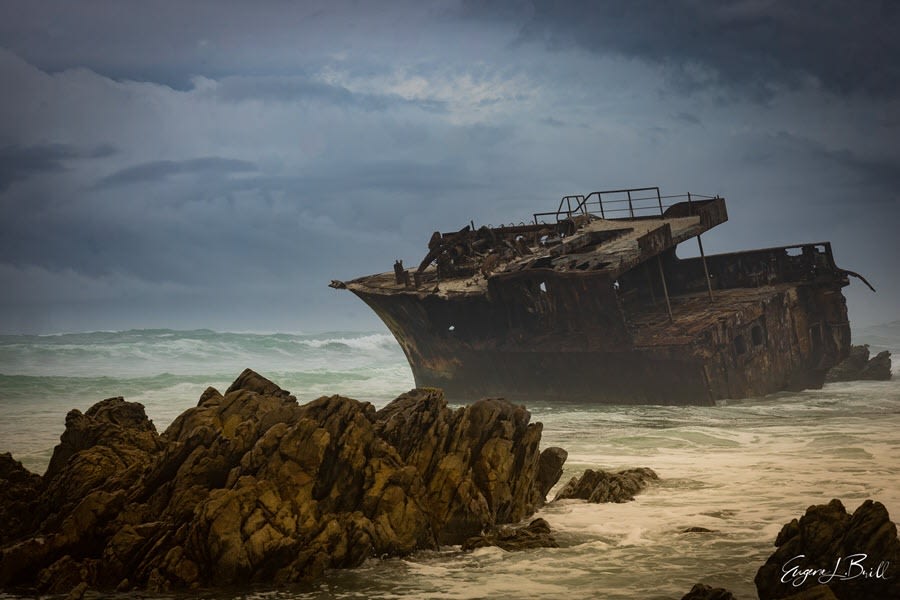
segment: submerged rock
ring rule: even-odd
[[[658,475],[651,469],[645,467],[624,470],[615,473],[599,470],[595,471],[590,469],[586,470],[581,477],[573,477],[556,495],[554,500],[568,499],[572,498],[585,500],[596,503],[603,503],[607,502],[622,503],[634,500],[634,496],[645,489],[650,482],[658,480]]]
[[[825,505],[810,506],[800,520],[794,519],[783,527],[774,543],[778,548],[757,572],[755,582],[761,600],[780,599],[808,590],[810,594],[820,593],[810,589],[824,582],[840,600],[857,600],[877,598],[900,598],[900,542],[895,524],[891,522],[887,511],[881,503],[867,499],[851,516],[840,501],[835,499]]]
[[[892,378],[890,352],[884,350],[871,359],[868,345],[853,345],[846,359],[827,372],[826,382],[854,381],[859,380],[888,380]]]
[[[683,596],[681,600],[736,600],[735,596],[729,591],[723,588],[712,588],[711,586],[701,583],[696,583],[693,587],[687,594]]]
[[[102,401],[83,414],[72,410],[45,477],[36,478],[0,455],[0,476],[23,483],[3,489],[3,508],[23,514],[0,517],[12,523],[18,515],[27,526],[5,538],[0,553],[0,587],[29,586],[46,593],[82,592],[88,587],[125,591],[136,588],[160,591],[261,581],[290,582],[318,577],[327,568],[354,567],[371,556],[400,555],[466,540],[473,535],[525,519],[542,504],[565,455],[555,451],[544,460],[539,450],[541,424],[529,424],[530,413],[501,399],[484,400],[452,411],[438,389],[411,390],[377,412],[371,404],[339,396],[323,397],[302,406],[287,391],[248,369],[222,394],[211,387],[160,436],[140,405],[115,398]]]
[[[478,548],[495,546],[507,551],[512,551],[548,547],[555,548],[559,547],[552,534],[549,523],[540,517],[530,522],[527,526],[517,527],[502,526],[480,535],[470,538],[463,543],[462,549],[467,551]]]

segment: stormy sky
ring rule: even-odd
[[[627,2],[461,1],[360,2],[108,1],[0,1],[0,334],[160,327],[249,331],[314,331],[379,328],[379,322],[355,296],[327,288],[328,281],[390,270],[395,259],[418,265],[432,231],[527,220],[533,212],[553,209],[560,196],[602,189],[658,185],[664,193],[722,194],[728,202],[730,221],[703,237],[707,253],[830,239],[839,266],[864,274],[879,291],[875,295],[855,280],[845,291],[853,324],[870,325],[900,318],[900,234],[900,4],[894,1],[632,0]]]

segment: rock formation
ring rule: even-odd
[[[879,353],[871,359],[868,345],[853,345],[846,359],[828,371],[826,378],[827,382],[853,381],[860,380],[888,380],[892,378],[890,352],[885,350]]]
[[[552,534],[549,523],[541,518],[537,518],[526,526],[520,527],[501,526],[484,534],[470,538],[463,543],[462,549],[466,551],[484,547],[495,546],[508,551],[512,551],[546,547],[555,548],[559,547]]]
[[[788,598],[800,591],[806,591],[820,584],[826,584],[838,599],[845,600],[857,600],[879,598],[900,598],[900,542],[895,524],[891,522],[887,511],[881,503],[867,500],[850,516],[840,501],[835,499],[825,505],[810,506],[800,520],[794,519],[783,527],[774,543],[778,548],[757,572],[755,583],[761,600]]]
[[[0,588],[31,587],[42,593],[84,592],[85,588],[170,590],[261,581],[288,582],[312,579],[328,568],[352,567],[373,556],[400,555],[463,541],[479,533],[525,519],[539,507],[561,471],[564,454],[552,449],[540,454],[541,424],[529,424],[530,413],[503,400],[485,400],[451,411],[439,389],[417,389],[403,395],[377,412],[371,404],[338,396],[324,397],[301,406],[292,395],[248,369],[222,394],[211,388],[159,436],[140,405],[115,398],[102,401],[84,413],[72,410],[45,476],[31,475],[7,455],[0,455],[2,547],[0,551]]]
[[[608,502],[621,503],[634,500],[635,495],[646,488],[649,482],[659,480],[658,475],[652,470],[648,468],[633,468],[613,473],[600,470],[596,471],[589,469],[580,477],[573,477],[556,495],[554,500],[573,498],[581,499],[597,503]]]

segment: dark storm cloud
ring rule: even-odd
[[[830,148],[815,140],[782,131],[774,134],[746,136],[742,141],[744,149],[743,158],[746,163],[771,169],[779,165],[793,165],[794,169],[804,168],[815,178],[809,182],[816,185],[833,185],[854,186],[867,190],[881,190],[876,194],[859,194],[853,201],[863,203],[887,203],[896,204],[896,194],[900,187],[900,160],[887,156],[863,156],[849,148]],[[900,206],[892,206],[895,212]]]
[[[115,151],[112,146],[104,145],[95,148],[85,149],[66,144],[30,145],[29,146],[11,145],[0,147],[0,192],[7,190],[12,184],[43,174],[61,172],[67,169],[66,164],[70,160],[90,158],[103,158],[112,155]]]
[[[116,0],[89,2],[0,0],[0,56],[0,280],[0,330],[81,329],[79,306],[94,300],[131,318],[130,325],[274,329],[355,325],[325,323],[320,316],[349,310],[372,318],[358,302],[326,288],[328,280],[389,270],[394,259],[421,260],[432,230],[518,219],[555,205],[561,194],[656,183],[666,190],[723,193],[734,221],[710,234],[710,247],[724,250],[832,238],[851,264],[865,265],[897,236],[883,234],[899,216],[896,97],[897,14],[886,4],[849,5],[770,2],[503,2],[458,4],[453,0],[378,3],[209,0],[143,2]],[[52,306],[42,313],[71,315],[57,325],[31,323],[32,306]],[[302,298],[304,321],[297,310],[269,310],[272,298]],[[865,272],[874,280],[890,281],[893,267],[885,263]],[[896,310],[888,298],[879,310],[893,320]],[[102,315],[90,326],[106,328]]]
[[[887,157],[863,158],[849,149],[831,150],[820,148],[817,153],[826,161],[843,167],[855,174],[855,183],[863,184],[872,182],[890,193],[870,198],[863,198],[862,201],[885,203],[889,203],[894,212],[899,212],[898,197],[898,190],[900,190],[900,160],[893,160]]]
[[[371,41],[387,45],[402,44],[407,36],[393,37],[399,20],[411,32],[430,13],[433,2],[399,1],[372,3],[338,0],[305,0],[301,3],[266,0],[251,3],[238,0],[151,1],[119,0],[74,3],[66,0],[2,0],[3,13],[10,18],[0,19],[0,44],[46,71],[57,72],[81,66],[118,81],[150,81],[183,91],[191,89],[195,74],[217,79],[251,72],[256,75],[291,75],[322,47],[362,46]]]
[[[798,86],[813,76],[827,89],[840,94],[859,92],[878,95],[895,95],[900,89],[900,38],[900,4],[893,0],[857,2],[830,0],[780,2],[769,0],[677,0],[663,3],[653,0],[589,0],[571,1],[536,0],[501,3],[464,2],[464,16],[520,23],[521,40],[542,40],[552,48],[563,48],[575,45],[597,53],[633,57],[667,67],[670,78],[685,91],[721,83],[738,86],[760,98],[769,98],[774,85]]]
[[[122,169],[100,180],[97,184],[96,188],[105,188],[130,184],[154,182],[164,180],[174,175],[189,174],[204,174],[216,176],[223,176],[233,173],[243,173],[256,171],[257,167],[254,163],[242,160],[217,157],[203,157],[179,161],[163,160],[144,163]]]

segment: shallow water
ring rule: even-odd
[[[356,570],[332,572],[316,586],[213,593],[210,598],[546,598],[679,598],[698,581],[731,589],[738,598],[755,598],[754,573],[771,553],[780,526],[803,513],[808,506],[839,497],[851,511],[869,497],[882,502],[897,521],[900,505],[900,383],[895,381],[830,384],[823,389],[726,403],[714,407],[604,406],[565,404],[529,405],[533,420],[544,423],[543,446],[560,445],[570,452],[561,484],[588,468],[616,469],[648,465],[662,478],[632,503],[593,505],[574,500],[551,503],[538,514],[549,521],[562,548],[509,553],[495,548],[466,553],[454,547],[400,559],[372,560]],[[31,470],[43,472],[70,408],[85,409],[98,400],[118,394],[142,403],[160,431],[178,414],[195,403],[208,384],[224,390],[244,367],[252,367],[306,401],[324,394],[340,393],[382,405],[414,385],[400,349],[388,334],[252,335],[208,332],[143,331],[52,336],[0,336],[0,450],[9,450]],[[688,527],[706,527],[710,533],[682,533]]]

